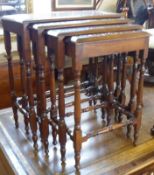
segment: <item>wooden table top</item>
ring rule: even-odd
[[[97,41],[95,42],[110,40],[115,40],[120,39],[125,41],[126,40],[132,38],[138,38],[145,37],[149,37],[149,34],[147,32],[141,31],[124,31],[122,32],[107,33],[95,34],[90,34],[86,35],[74,36],[71,38],[71,42],[76,43],[93,42]]]
[[[2,19],[2,21],[10,21],[18,23],[32,23],[44,21],[44,22],[53,21],[61,21],[65,20],[80,19],[99,19],[104,17],[105,18],[118,18],[122,15],[120,14],[114,13],[110,13],[94,10],[89,10],[85,11],[81,10],[83,11],[68,11],[54,12],[43,14],[19,14],[3,16]]]
[[[99,26],[92,26],[73,28],[74,27],[70,28],[56,29],[50,30],[45,33],[49,36],[50,36],[50,35],[55,37],[62,36],[67,36],[80,35],[81,32],[82,36],[84,34],[91,34],[91,32],[100,33],[114,32],[121,31],[126,31],[137,30],[141,30],[142,28],[143,27],[139,25],[129,24],[121,24],[117,25],[113,25]]]
[[[129,19],[119,18],[113,19],[115,18],[112,18],[108,19],[94,19],[78,20],[66,21],[56,22],[46,23],[40,24],[42,23],[35,24],[31,27],[34,29],[37,30],[45,30],[47,29],[48,31],[51,27],[53,30],[54,26],[55,28],[59,26],[60,27],[66,28],[65,27],[65,26],[76,27],[79,25],[80,26],[85,26],[89,25],[90,26],[105,25],[122,24],[126,24],[130,22]]]

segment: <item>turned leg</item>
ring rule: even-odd
[[[126,54],[122,54],[121,56],[122,62],[122,68],[121,83],[121,89],[120,93],[119,98],[118,100],[122,107],[123,106],[125,105],[126,96],[125,94],[126,80],[126,69],[127,71],[126,62]],[[120,111],[118,117],[118,122],[121,122],[122,119],[121,116],[122,115]]]
[[[37,61],[37,42],[36,44],[33,40],[32,45],[32,49],[34,61],[35,65],[34,64],[35,73],[35,77],[36,91],[36,95],[37,95],[35,100],[38,100],[36,101],[37,107],[37,115],[39,118],[41,114],[39,113],[41,113],[40,108],[41,105],[40,102],[39,98],[40,100],[39,95],[39,81],[38,74],[39,74],[37,66],[38,62]]]
[[[59,125],[59,140],[60,142],[61,160],[63,164],[65,162],[65,158],[66,148],[65,149],[66,141],[66,127],[64,117],[65,119],[65,104],[64,89],[64,69],[60,69],[56,70],[58,71],[58,93],[59,113],[60,118]]]
[[[16,103],[17,97],[16,99],[15,87],[14,82],[13,67],[12,62],[11,47],[11,40],[10,33],[6,31],[4,31],[4,35],[5,49],[7,54],[8,66],[9,79],[10,89],[11,99],[12,105],[13,115],[15,123],[16,128],[18,128],[19,124],[18,121],[18,117]]]
[[[95,100],[95,96],[98,92],[98,90],[99,86],[98,88],[99,83],[98,82],[99,75],[98,68],[99,70],[98,61],[98,57],[95,58],[94,68],[95,66],[94,72],[94,76],[95,80],[94,84],[93,97],[94,95],[93,102],[95,106],[97,103],[96,98]]]
[[[91,96],[92,95],[92,91],[91,86],[93,86],[93,58],[89,58],[89,69],[88,78],[89,76],[88,81],[89,81],[88,86],[91,88],[89,89],[88,90],[87,95]],[[92,106],[92,99],[89,100],[89,105]]]
[[[136,52],[136,53],[133,59],[133,70],[131,79],[130,92],[130,100],[128,106],[129,111],[134,114],[136,107],[136,98],[135,100],[136,93],[136,89],[137,91],[136,87],[137,73],[138,66],[137,61],[138,56],[139,58],[139,52]],[[127,137],[131,136],[130,135],[131,129],[131,125],[128,125],[127,128]],[[130,117],[128,116],[127,118],[129,119]]]
[[[32,45],[32,49],[35,65],[35,76],[36,92],[36,100],[35,98],[36,102],[36,107],[37,121],[39,125],[39,129],[41,141],[43,144],[42,137],[42,130],[41,115],[41,104],[40,100],[39,85],[39,71],[38,66],[39,68],[37,58],[37,42],[36,44],[33,40]]]
[[[117,65],[116,74],[116,86],[114,94],[116,100],[118,100],[119,96],[120,96],[121,86],[120,82],[121,78],[121,61],[120,54],[116,55],[116,67]],[[118,117],[119,113],[118,110],[115,110],[115,121],[118,121]]]
[[[46,103],[45,88],[46,90],[45,85],[45,75],[44,64],[40,64],[40,66],[38,66],[38,70],[39,74],[38,76],[39,82],[39,98],[41,106],[40,107],[40,111],[41,115],[40,113],[41,131],[41,136],[42,136],[41,138],[44,148],[46,154],[48,157],[48,152],[49,152],[48,148],[49,144],[48,142],[49,130],[49,126],[48,119],[46,111]]]
[[[65,164],[65,160],[66,148],[65,149],[66,143],[66,132],[65,115],[65,102],[64,85],[64,53],[64,47],[63,42],[58,42],[57,51],[56,49],[55,59],[57,68],[58,78],[58,98],[59,122],[59,138],[60,146],[61,158],[62,164]]]
[[[82,143],[82,133],[80,124],[81,120],[81,112],[80,95],[80,82],[81,84],[80,80],[81,70],[76,70],[75,73],[75,100],[75,104],[74,108],[75,112],[75,119],[74,134],[73,139],[74,137],[74,142],[75,158],[75,166],[76,170],[79,170],[80,166],[80,155]]]
[[[54,119],[57,119],[57,114],[56,99],[56,93],[55,78],[55,63],[54,56],[53,56],[51,51],[48,47],[48,57],[50,65],[50,92],[51,106],[50,117]],[[53,126],[52,128],[53,144],[56,145],[57,143],[56,139],[57,133],[57,132]]]
[[[107,70],[108,72],[107,64],[108,66],[107,62],[107,58],[108,57],[104,56],[103,60],[103,64],[102,67],[103,65],[102,70],[102,81],[101,96],[102,96],[101,101],[102,102],[106,100],[107,100],[108,89],[107,86]],[[102,110],[102,119],[105,120],[105,114],[106,112],[104,108],[100,109]]]
[[[21,86],[22,94],[22,98],[21,103],[22,101],[22,106],[26,111],[27,109],[27,105],[28,105],[27,101],[26,90],[26,76],[25,67],[23,55],[22,41],[20,36],[17,36],[17,44],[18,52],[20,59],[20,74]],[[24,115],[25,130],[27,135],[29,134],[29,124],[28,117],[30,116]]]
[[[39,104],[38,104],[40,116],[39,115],[40,122],[41,140],[44,147],[44,149],[46,156],[48,156],[49,150],[49,143],[48,139],[49,135],[49,122],[47,114],[46,94],[46,90],[45,77],[45,64],[46,60],[45,51],[44,44],[45,46],[44,40],[44,36],[38,33],[36,37],[38,42],[35,43],[35,47],[36,51],[35,50],[36,62],[36,69],[38,72],[38,92],[37,97],[38,95]]]
[[[107,125],[109,125],[111,120],[112,110],[113,112],[112,106],[113,100],[113,96],[114,82],[114,72],[113,68],[114,64],[114,58],[112,54],[108,59],[109,59],[109,68],[108,87],[109,92],[108,95],[108,100],[107,115]]]
[[[147,53],[145,50],[143,54],[141,57],[141,61],[139,73],[138,91],[137,92],[137,102],[135,114],[136,119],[136,123],[134,125],[134,145],[138,144],[137,143],[139,132],[139,130],[141,126],[142,113],[143,103],[143,90],[144,78],[145,62]]]
[[[38,139],[37,134],[37,120],[35,111],[34,106],[33,88],[32,84],[33,86],[32,77],[32,72],[31,53],[29,37],[29,33],[23,31],[22,44],[23,42],[22,48],[23,46],[23,56],[26,66],[26,77],[27,89],[27,93],[29,105],[29,121],[32,133],[32,137],[34,145],[35,150],[37,150],[38,149],[37,140]]]

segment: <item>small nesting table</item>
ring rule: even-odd
[[[144,66],[148,53],[149,34],[145,32],[139,31],[134,31],[130,32],[124,32],[104,34],[99,34],[80,36],[76,36],[72,37],[66,41],[66,52],[72,59],[72,66],[74,74],[74,81],[75,79],[74,86],[75,93],[74,112],[74,120],[75,122],[73,135],[71,136],[74,145],[75,155],[75,166],[78,171],[79,168],[80,156],[81,146],[82,148],[82,143],[91,137],[116,129],[123,126],[123,125],[130,126],[131,123],[134,127],[134,144],[136,144],[137,139],[139,130],[141,125],[142,109],[143,86],[144,78]],[[112,55],[109,58],[109,76],[110,78],[108,82],[108,93],[107,106],[109,117],[111,117],[112,111],[113,109],[117,109],[128,116],[128,121],[124,124],[114,125],[110,125],[106,128],[103,128],[93,132],[89,133],[86,136],[82,137],[81,120],[81,116],[82,112],[81,105],[80,87],[81,81],[80,79],[82,67],[82,59],[93,57],[103,56],[101,55]],[[133,65],[133,70],[131,87],[130,94],[130,101],[128,107],[126,108],[123,106],[119,105],[118,101],[114,97],[113,88],[114,90],[113,71],[113,63],[114,59],[113,54],[118,53],[127,53],[123,58],[125,63],[125,57],[128,53],[134,51],[135,53]],[[137,61],[140,57],[139,79],[137,87],[137,94],[136,91],[137,69],[138,69],[137,65]]]

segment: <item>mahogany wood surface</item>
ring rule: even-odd
[[[65,161],[65,149],[67,134],[68,134],[73,142],[75,155],[75,164],[76,170],[79,170],[80,164],[80,155],[82,143],[86,141],[91,137],[111,131],[127,125],[127,135],[129,136],[130,130],[130,126],[134,125],[134,144],[136,144],[140,127],[142,112],[143,80],[144,64],[147,56],[148,42],[149,35],[144,32],[142,32],[140,26],[128,24],[129,20],[123,19],[118,16],[113,14],[109,15],[99,14],[93,11],[86,13],[82,16],[79,11],[74,14],[69,13],[60,18],[63,13],[52,13],[53,18],[39,19],[35,18],[31,20],[25,19],[12,20],[12,18],[6,17],[3,20],[5,44],[7,54],[12,102],[14,116],[16,128],[18,128],[18,110],[23,113],[26,133],[29,134],[29,125],[32,132],[32,138],[35,150],[38,150],[38,137],[37,133],[39,125],[40,136],[46,154],[48,155],[48,150],[49,144],[48,140],[49,134],[49,125],[52,125],[53,144],[56,144],[56,135],[59,134],[61,158],[63,164]],[[107,56],[106,73],[110,78],[103,84],[106,84],[108,88],[108,94],[103,101],[100,97],[92,97],[94,107],[90,101],[88,107],[84,109],[81,109],[81,101],[88,101],[88,99],[82,99],[80,93],[86,90],[82,90],[80,80],[82,68],[82,60],[89,58],[95,62],[96,67],[98,67],[98,56]],[[82,136],[81,122],[81,114],[85,112],[98,109],[98,108],[105,109],[107,113],[107,127],[91,132],[84,136]],[[13,32],[17,34],[18,49],[20,60],[21,78],[22,98],[18,102],[15,89],[12,61],[10,32]],[[65,99],[66,95],[64,87],[64,55],[67,54],[72,58],[72,67],[74,74],[74,98],[74,102],[65,105]],[[130,106],[126,110],[123,102],[125,97],[126,71],[126,57],[129,52],[135,52],[133,67],[133,75],[131,87],[130,102]],[[121,53],[122,62],[118,65],[122,64],[121,87],[120,95],[117,95],[121,100],[114,101],[114,73],[113,69],[115,62],[114,63],[115,58],[113,54],[116,54]],[[45,73],[45,39],[44,32],[53,29],[55,30],[47,33],[46,40],[48,48],[47,52],[48,56],[48,63],[50,66],[50,71],[49,75],[51,108],[47,109],[46,96]],[[110,125],[113,109],[115,109],[126,115],[128,121],[125,123],[115,123],[115,125]],[[31,38],[33,42],[32,48],[35,64],[36,97],[34,96],[34,92],[32,84],[32,61],[30,43]],[[65,116],[74,115],[74,128],[73,135],[65,123]],[[55,65],[58,73],[58,106],[56,106],[56,96],[55,69]],[[138,88],[135,104],[134,101],[135,97],[137,70],[139,74]],[[74,105],[74,112],[65,113],[65,107]],[[138,58],[140,58],[140,68],[138,71],[136,66]],[[69,40],[67,39],[64,45],[64,40],[66,36],[74,36]],[[55,35],[56,29],[62,29],[64,30]],[[101,99],[101,103],[97,106],[97,99]],[[48,42],[52,35],[51,46]],[[47,115],[47,114],[50,109],[50,120]],[[98,74],[96,68],[95,74],[95,78]],[[120,80],[117,77],[117,87]],[[53,57],[53,48],[56,58]],[[70,31],[68,35],[68,31],[74,29],[74,32]],[[37,111],[35,111],[35,102],[36,104]],[[40,22],[45,24],[34,24]],[[67,21],[65,22],[57,22],[59,21]],[[44,23],[46,22],[54,22],[52,23]],[[29,36],[29,28],[31,33]]]
[[[38,72],[36,73],[36,77],[38,77],[36,82],[39,82],[38,87],[40,87],[41,93],[38,88],[37,93],[39,99],[40,96],[40,99],[38,105],[38,109],[42,109],[37,112],[42,116],[45,116],[46,110],[45,86],[44,77],[44,70],[45,55],[44,46],[45,46],[44,35],[45,30],[60,28],[69,28],[76,27],[76,29],[83,26],[83,27],[88,26],[90,27],[93,26],[93,31],[90,31],[91,33],[102,32],[101,27],[99,32],[95,29],[99,28],[99,25],[106,26],[106,27],[110,24],[124,24],[128,23],[128,20],[124,19],[111,19],[109,20],[103,20],[95,21],[97,20],[85,21],[74,21],[59,23],[51,23],[34,25],[32,29],[31,30],[31,36],[33,44],[33,53],[35,57],[35,62]],[[64,64],[64,53],[64,46],[63,44],[57,45],[57,41],[53,41],[51,45],[55,45],[56,51],[55,49],[56,57],[56,67],[58,72],[59,88],[60,97],[59,102],[59,109],[60,115],[63,119],[65,115],[64,108],[64,101],[63,84],[64,76],[63,78]],[[54,90],[55,83],[53,83],[54,77],[54,60],[52,60],[52,55],[50,59],[49,57],[49,63],[53,63],[51,65],[51,83],[50,89],[52,94],[51,97],[52,104],[51,109],[52,109],[51,114],[51,116],[54,112],[55,100]],[[80,33],[74,33],[77,34],[81,34],[85,31],[88,33],[88,30],[85,30],[87,28],[82,28]],[[140,29],[140,26],[133,26],[133,28],[130,27],[130,30],[134,29],[135,30]],[[49,142],[47,141],[48,133],[44,138],[44,144],[47,144]],[[104,28],[104,31],[110,31],[110,26],[105,30]],[[129,27],[124,28],[126,29],[122,28],[121,30],[129,30]],[[50,52],[50,48],[49,47],[48,51]],[[120,31],[120,28],[116,29]],[[59,39],[63,41],[63,38]],[[41,113],[41,110],[45,111]],[[42,129],[42,131],[40,132],[46,131]],[[64,131],[60,132],[64,134]],[[63,125],[63,121],[62,123],[61,127]],[[65,138],[63,137],[65,136],[61,137],[59,138]],[[47,150],[47,145],[45,147]],[[40,107],[43,106],[43,109]]]
[[[22,107],[24,108],[29,106],[29,110],[28,114],[25,113],[24,117],[28,119],[25,119],[25,123],[27,132],[28,132],[28,127],[27,123],[29,119],[31,129],[33,134],[32,135],[35,149],[37,149],[37,138],[36,131],[37,133],[36,114],[34,108],[34,100],[33,93],[34,93],[32,85],[32,71],[31,56],[30,41],[29,30],[28,28],[31,24],[39,22],[43,22],[60,21],[75,19],[77,20],[88,19],[92,19],[111,18],[111,17],[115,18],[119,18],[121,16],[118,14],[108,14],[96,11],[79,11],[75,12],[71,11],[72,12],[53,12],[49,14],[41,15],[39,13],[39,16],[34,14],[24,15],[17,15],[7,16],[2,19],[2,21],[4,32],[5,47],[7,54],[9,73],[10,84],[12,103],[12,108],[14,112],[14,114],[15,124],[18,129],[18,116],[17,112],[18,108],[18,103],[14,85],[14,79],[12,63],[11,46],[11,40],[10,33],[12,32],[16,34],[17,34],[18,42],[18,49],[20,58],[21,72],[22,81],[21,82],[22,91],[23,91],[21,103]],[[27,100],[26,98],[28,98],[28,102]]]
[[[64,51],[65,46],[64,41],[65,37],[76,35],[93,34],[98,34],[103,32],[107,34],[111,32],[114,32],[137,30],[141,29],[140,26],[133,25],[129,24],[125,25],[120,25],[116,24],[118,25],[107,26],[95,27],[88,27],[72,28],[55,30],[51,30],[47,32],[46,42],[48,47],[48,51],[50,49],[54,49],[55,55],[55,60],[56,66],[59,71],[59,94],[60,92],[59,98],[60,96],[59,103],[59,110],[63,112],[60,113],[60,116],[65,116],[65,108],[64,110],[65,103],[64,98],[60,98],[65,95],[64,94],[63,86],[64,86],[62,81],[64,78],[62,71],[64,68],[64,61],[61,60],[64,60],[65,50]],[[51,85],[51,91],[53,91],[54,87],[54,86]],[[60,143],[63,145],[62,147],[66,146],[64,142]],[[64,138],[64,136],[59,136],[61,137],[59,138]],[[62,122],[64,119],[64,117],[62,117]],[[54,76],[51,78],[54,79]],[[62,133],[64,134],[64,130]],[[61,127],[63,126],[61,125],[60,125]],[[52,68],[52,65],[51,66]]]
[[[0,66],[1,73],[0,82],[0,97],[1,95],[0,102],[0,109],[2,109],[6,108],[11,107],[10,87],[9,85],[8,74],[8,66],[6,61],[4,61]],[[14,71],[15,80],[16,92],[17,96],[21,97],[20,96],[22,95],[20,79],[20,65],[18,61],[14,61],[13,63]],[[65,76],[65,84],[66,84],[73,79],[73,77],[72,72],[70,68],[65,68],[64,72]],[[47,91],[49,88],[49,81],[48,83],[49,75],[49,69],[46,65],[45,71],[46,77],[46,83]],[[33,88],[35,92],[36,87],[35,82],[35,78],[34,80],[35,75],[33,73],[32,77],[33,81]],[[87,69],[86,67],[85,69]]]
[[[132,115],[127,114],[126,109],[122,110],[128,116],[128,120],[131,118],[130,123],[128,122],[128,126],[133,123],[134,129],[134,144],[136,144],[138,137],[138,133],[141,126],[142,110],[143,88],[144,65],[148,54],[148,48],[149,36],[147,33],[140,31],[132,31],[128,32],[110,33],[109,35],[101,34],[85,35],[75,36],[71,38],[69,42],[65,45],[66,52],[72,59],[72,66],[74,73],[74,77],[75,81],[74,85],[75,91],[75,102],[74,106],[75,110],[74,117],[75,124],[74,126],[73,141],[75,153],[75,166],[77,170],[79,170],[80,164],[80,155],[82,144],[84,141],[91,137],[104,133],[104,129],[98,131],[93,133],[88,134],[84,137],[82,136],[81,121],[81,115],[82,113],[80,101],[81,101],[80,89],[80,85],[81,81],[80,78],[82,67],[82,59],[93,57],[97,57],[103,55],[108,55],[112,54],[112,56],[108,58],[109,60],[109,67],[110,77],[107,83],[108,85],[108,105],[107,110],[108,117],[109,124],[108,122],[109,127],[106,132],[113,130],[120,127],[112,125],[110,126],[110,118],[113,110],[116,106],[114,99],[113,89],[114,85],[113,76],[113,54],[120,53],[126,53],[134,51],[136,55],[134,59],[138,59],[140,54],[141,63],[140,67],[139,74],[138,90],[136,98],[136,105],[134,104],[135,96],[134,92],[136,88],[135,87],[136,83],[134,81],[137,77],[132,78],[131,90],[130,103],[132,107],[130,108],[130,112],[132,112]],[[135,77],[136,65],[136,61],[134,60],[133,75]],[[119,103],[116,108],[120,109]],[[129,135],[129,126],[128,128],[127,135]],[[134,115],[134,117],[131,116]]]
[[[63,85],[62,81],[63,79],[62,75],[63,76],[62,70],[64,67],[62,61],[63,60],[65,59],[59,59],[59,60],[61,67],[60,71],[59,72],[59,77],[60,83],[58,84],[60,84],[62,83]],[[64,98],[60,98],[62,99],[58,99],[60,100],[58,101],[62,104],[60,105],[59,103],[59,107],[61,106],[61,110],[63,114],[60,116],[64,116],[65,115],[64,112],[65,114],[64,109],[64,105],[65,107],[63,100]],[[56,54],[58,54],[56,61],[57,62],[59,57],[59,53],[60,53],[61,53],[62,49],[64,46],[63,47],[59,47],[57,45],[57,48],[59,48],[59,52],[57,51]],[[50,42],[49,47],[49,48],[54,45],[54,46],[56,49],[55,45],[52,43],[56,43],[54,39],[54,42]],[[45,140],[46,143],[48,139],[47,140],[48,134],[44,137],[46,137]],[[63,86],[62,84],[59,89],[62,90]],[[63,97],[63,93],[64,94],[62,91],[60,97]],[[62,131],[63,135],[65,131],[63,129]],[[70,33],[71,31],[73,29],[70,29],[70,32],[67,33]],[[74,32],[74,34],[77,34],[77,32]],[[65,33],[64,30],[62,34]],[[52,33],[52,31],[50,32],[48,33]],[[83,32],[79,33],[79,34],[83,34],[81,33]],[[59,138],[63,138],[65,137],[61,137]],[[53,31],[54,34],[55,34],[54,32],[56,31]],[[62,39],[63,38],[59,39],[62,40]],[[61,103],[60,101],[62,100],[62,101]],[[52,88],[54,87],[53,85]],[[63,122],[63,117],[62,120]],[[64,141],[63,139],[62,142]],[[65,143],[60,143],[63,144]],[[64,154],[63,152],[62,155]],[[44,100],[43,102],[45,102]],[[68,35],[69,37],[69,34]],[[125,35],[126,37],[126,34]],[[63,148],[63,145],[62,146]]]

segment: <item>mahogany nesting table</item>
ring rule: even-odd
[[[18,128],[18,116],[17,112],[18,110],[24,115],[25,129],[28,135],[29,125],[30,125],[32,132],[32,137],[34,144],[34,148],[37,149],[37,118],[36,113],[34,107],[34,98],[33,94],[34,92],[32,86],[32,60],[31,55],[30,40],[29,29],[30,25],[37,23],[50,22],[62,21],[71,20],[97,19],[108,18],[118,18],[121,16],[118,14],[110,14],[97,11],[89,10],[91,11],[81,11],[59,12],[54,12],[47,14],[28,14],[20,15],[22,14],[16,15],[6,16],[2,18],[2,23],[4,31],[4,39],[7,56],[9,72],[10,90],[11,92],[12,106],[15,123],[16,128]],[[15,88],[13,70],[12,62],[11,47],[11,33],[15,33],[17,36],[18,53],[20,58],[21,76],[22,97],[19,101],[17,98]]]
[[[72,58],[72,66],[74,74],[74,88],[75,92],[74,109],[74,121],[75,121],[73,134],[71,135],[71,139],[73,142],[75,154],[75,166],[78,171],[80,163],[80,155],[82,143],[90,138],[106,132],[111,131],[120,127],[134,125],[134,144],[136,144],[139,130],[141,125],[142,111],[143,84],[144,80],[144,66],[148,53],[149,34],[145,32],[141,31],[129,31],[127,32],[121,32],[105,34],[104,33],[100,34],[86,35],[78,36],[74,36],[67,40],[65,44],[66,54]],[[82,59],[93,57],[103,56],[101,55],[109,55],[109,71],[108,92],[108,98],[106,102],[102,103],[102,107],[103,105],[107,105],[107,110],[110,118],[113,109],[117,109],[121,112],[127,116],[127,121],[123,123],[115,124],[110,124],[106,127],[89,133],[82,137],[81,120],[81,115],[83,111],[81,107],[81,103],[80,86],[81,82],[80,78],[82,69]],[[132,80],[130,90],[130,98],[128,106],[121,106],[118,101],[114,97],[114,74],[113,70],[114,62],[114,54],[121,53],[123,54],[123,60],[125,65],[126,55],[131,52],[134,52],[133,67]],[[139,79],[138,83],[136,83],[138,70],[139,72]],[[137,60],[140,59],[139,70]],[[137,93],[135,92],[137,88]]]
[[[79,12],[58,12],[52,13],[48,16],[43,16],[39,19],[31,15],[24,15],[25,19],[18,18],[17,21],[11,17],[4,17],[2,22],[4,27],[5,45],[7,54],[12,101],[12,105],[16,127],[18,127],[18,119],[17,110],[21,111],[24,115],[26,131],[28,134],[28,126],[30,123],[34,145],[37,150],[37,125],[39,122],[40,128],[41,140],[45,148],[45,152],[48,153],[48,147],[49,123],[53,128],[53,136],[55,140],[58,132],[61,149],[61,160],[65,161],[65,154],[66,134],[68,134],[73,142],[75,155],[75,166],[78,171],[80,163],[80,154],[82,143],[86,141],[91,137],[125,126],[128,128],[127,135],[130,133],[130,125],[134,125],[134,144],[136,144],[139,129],[141,124],[142,108],[143,84],[144,63],[148,52],[148,43],[149,35],[141,31],[139,26],[128,24],[127,19],[120,19],[120,15],[114,14],[105,14],[94,11],[88,11],[83,13]],[[100,55],[102,59],[107,60],[108,78],[106,82],[107,89],[106,100],[102,99],[102,94],[96,98],[100,99],[100,104],[95,104],[81,110],[81,103],[89,100],[85,99],[81,99],[81,82],[80,78],[82,69],[82,60],[92,58],[96,60]],[[81,126],[81,113],[105,107],[108,117],[108,121],[107,126],[87,134],[83,137]],[[10,32],[17,34],[18,51],[20,58],[21,72],[22,98],[18,100],[15,93],[14,79],[11,52],[11,41]],[[65,105],[64,74],[63,76],[64,66],[64,57],[66,54],[72,58],[72,67],[74,74],[74,101]],[[51,119],[47,117],[46,97],[44,68],[45,56],[45,44],[48,50],[47,50],[50,67],[50,83],[51,113]],[[129,53],[133,54],[133,69],[130,90],[130,97],[128,105],[122,102],[121,98],[125,95],[126,73],[126,58]],[[34,108],[34,92],[32,86],[32,60],[31,53],[30,40],[32,38],[34,59],[36,68],[36,82],[37,86],[36,97],[37,106]],[[116,89],[120,84],[120,95],[115,95],[113,64],[121,64],[122,68],[118,72],[121,76],[121,83],[117,79]],[[110,120],[113,109],[127,116],[127,121],[111,124]],[[65,122],[65,116],[74,115],[74,123],[73,133],[71,133]],[[56,108],[56,92],[55,85],[54,66],[56,66],[58,73],[58,105]],[[69,114],[65,113],[65,108],[74,105],[74,112]],[[137,86],[136,79],[139,71],[139,80]],[[117,55],[119,62],[115,62]],[[57,119],[57,111],[60,113]],[[55,58],[51,56],[55,53]],[[140,63],[136,62],[140,58]],[[136,92],[136,85],[137,87],[137,95]]]
[[[49,30],[53,28],[53,30],[47,31],[46,37],[46,43],[48,47],[48,56],[50,57],[51,71],[51,88],[50,86],[51,93],[51,97],[52,105],[55,104],[56,99],[55,94],[55,84],[54,79],[55,81],[54,72],[54,65],[55,63],[57,69],[58,69],[59,74],[58,78],[59,90],[59,97],[60,97],[58,101],[59,105],[58,106],[59,110],[60,124],[59,137],[61,146],[62,162],[63,160],[65,155],[66,133],[68,133],[69,134],[71,139],[74,140],[74,138],[70,133],[68,128],[66,128],[65,121],[64,122],[66,114],[67,115],[65,112],[65,107],[70,105],[65,104],[64,88],[63,79],[64,79],[63,75],[64,63],[65,48],[64,39],[67,37],[75,35],[94,34],[105,33],[109,35],[108,37],[110,38],[110,32],[120,32],[125,31],[125,37],[126,35],[126,30],[130,35],[130,31],[133,31],[141,29],[141,27],[137,25],[126,24],[116,25],[108,25],[84,27],[79,27],[73,28],[74,26],[70,28],[64,29],[59,29],[55,30],[52,24],[51,24],[47,26]],[[47,30],[45,26],[39,24],[33,26],[31,31],[33,34],[32,40],[34,44],[40,43],[41,39],[41,33],[44,34],[43,31]],[[48,133],[49,135],[48,127],[49,120],[46,116],[46,123],[44,129],[41,131],[47,133],[45,134],[43,139],[45,144],[47,142],[46,149],[48,149]],[[126,111],[121,107],[117,107],[118,109],[127,115],[133,116],[133,114]],[[43,65],[43,63],[45,58],[41,57],[38,59],[40,57],[36,57],[36,67],[38,67],[37,62],[41,61]],[[55,57],[55,61],[50,54],[52,54],[51,50],[56,50],[54,51]],[[121,127],[128,124],[119,124],[119,126],[115,126],[114,129]],[[35,52],[38,52],[36,55],[41,55],[39,54],[39,49],[36,49]],[[44,100],[43,103],[46,103],[45,98],[44,96]],[[108,127],[105,132],[110,130]],[[41,93],[45,95],[44,91]],[[40,33],[40,38],[35,36],[39,36]],[[101,106],[98,105],[96,108]],[[55,28],[58,27],[59,26],[55,26]],[[41,45],[42,47],[42,41],[41,43],[40,47]],[[100,133],[95,133],[96,135]],[[45,111],[47,110],[44,107]],[[53,123],[55,122],[57,121],[53,121]],[[131,124],[131,120],[129,123]],[[74,113],[70,114],[73,115]],[[42,52],[44,52],[43,49]],[[84,110],[81,111],[84,112]],[[86,137],[85,140],[87,139]]]
[[[48,120],[46,114],[47,108],[46,110],[45,79],[44,72],[44,64],[46,59],[45,54],[45,35],[44,35],[47,30],[62,29],[70,30],[69,29],[69,28],[73,28],[76,30],[81,28],[81,31],[83,31],[87,28],[89,28],[93,26],[93,32],[100,32],[102,28],[100,27],[102,26],[106,26],[117,24],[127,24],[129,20],[118,18],[120,19],[109,19],[89,20],[75,21],[59,22],[39,24],[34,24],[30,29],[31,36],[33,48],[33,52],[35,59],[35,64],[37,72],[36,75],[38,91],[37,95],[39,99],[40,103],[42,107],[40,112],[40,117],[42,121],[41,123],[42,129],[41,133],[42,137],[43,135],[42,140],[44,144],[46,154],[47,153],[48,147],[48,130],[47,132],[48,124]],[[59,96],[58,94],[59,99],[58,101],[59,105],[58,109],[61,123],[60,128],[63,128],[64,128],[63,124],[64,126],[63,120],[65,116],[65,112],[64,105],[65,107],[64,98],[64,84],[63,80],[64,80],[63,74],[64,68],[64,46],[63,44],[59,44],[57,48],[57,42],[59,41],[53,40],[52,44],[56,50],[54,53],[56,56],[56,66],[58,74],[58,84]],[[54,62],[53,58],[50,54],[51,50],[49,47],[48,52],[49,57],[49,61],[51,64],[51,69],[52,69],[50,74],[51,82],[50,80],[51,108],[51,118],[55,117],[56,119],[56,98],[54,77]],[[56,130],[54,126],[53,127],[53,142],[55,145],[56,141]],[[64,142],[65,138],[65,132],[61,129],[60,133],[64,136],[63,137],[59,137],[61,143],[62,142]],[[63,41],[64,38],[61,38],[60,41]],[[136,29],[141,27],[137,26],[136,25]],[[110,28],[109,26],[106,30]],[[44,135],[42,132],[45,132]],[[98,31],[96,30],[98,27]],[[86,29],[86,33],[88,32]],[[63,138],[62,141],[61,140],[61,138]],[[119,27],[117,30],[120,29]]]

